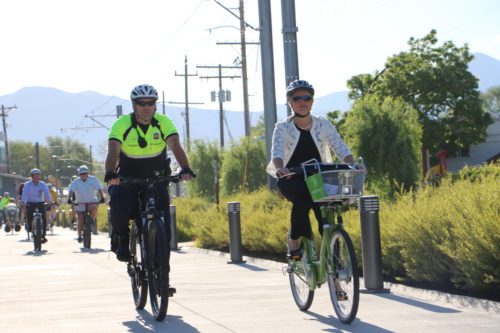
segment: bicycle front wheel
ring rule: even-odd
[[[153,219],[149,225],[148,240],[148,275],[151,307],[152,307],[154,317],[157,321],[161,321],[165,318],[168,306],[169,288],[169,262],[170,250],[162,220],[157,219]]]
[[[132,259],[129,263],[128,269],[131,280],[132,292],[136,309],[143,309],[147,301],[148,283],[144,269],[145,267],[142,260],[141,245],[142,234],[135,222],[133,222],[130,234],[130,241],[129,246],[132,258]]]
[[[83,228],[83,244],[85,248],[91,248],[91,241],[92,223],[92,219],[90,215],[85,215],[84,223]]]
[[[328,277],[328,282],[332,304],[339,320],[344,323],[351,323],[355,318],[357,313],[359,302],[359,274],[356,257],[352,241],[345,230],[340,229],[333,232],[330,241],[330,253],[326,254],[327,271]]]
[[[311,267],[311,260],[308,258],[307,251],[303,251],[303,254],[301,260],[288,259],[288,269],[290,286],[294,300],[300,310],[305,311],[309,309],[312,304],[314,297],[314,291],[310,289],[310,282],[312,274]],[[302,241],[303,247],[306,246]]]
[[[41,218],[37,217],[35,217],[32,224],[33,224],[34,233],[33,234],[34,250],[37,251],[41,251],[41,247],[42,229],[42,222]]]

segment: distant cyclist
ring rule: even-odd
[[[52,224],[52,220],[56,215],[57,206],[59,205],[58,200],[58,196],[57,191],[54,185],[52,184],[47,184],[51,196],[50,209],[46,211],[47,216],[47,220]]]
[[[43,225],[43,229],[42,242],[47,242],[45,235],[46,234],[47,222],[46,217],[45,202],[50,202],[51,200],[50,192],[46,184],[42,181],[40,181],[41,171],[35,168],[30,171],[30,173],[32,180],[25,183],[21,198],[21,206],[25,209],[28,226],[28,231],[32,233],[33,212],[34,214],[36,207],[42,215]]]
[[[10,199],[11,199],[9,192],[4,192],[4,196],[1,198],[0,203],[0,218],[4,221],[8,220],[6,218],[5,211],[6,205],[10,203]]]
[[[89,175],[89,167],[83,165],[78,168],[79,179],[78,177],[69,185],[68,204],[75,203],[74,208],[77,213],[78,222],[77,225],[77,239],[79,243],[83,241],[82,235],[84,218],[86,210],[86,205],[84,204],[92,203],[89,208],[92,219],[95,219],[97,215],[97,211],[98,203],[102,203],[105,202],[105,198],[101,182],[95,177]],[[73,194],[75,197],[74,203],[72,199]]]
[[[137,203],[140,190],[137,186],[128,186],[120,185],[120,176],[126,176],[139,178],[150,177],[157,171],[167,176],[171,172],[167,157],[167,146],[171,150],[182,169],[181,172],[183,180],[191,180],[193,173],[189,166],[188,158],[181,145],[178,133],[173,123],[168,117],[156,113],[156,105],[158,97],[156,89],[149,85],[139,85],[132,90],[130,96],[134,112],[119,118],[113,125],[109,135],[108,150],[105,165],[106,172],[104,181],[109,185],[110,203],[110,218],[113,232],[112,239],[112,250],[116,251],[117,260],[128,261],[131,255],[129,249],[129,221],[132,216],[137,216]],[[158,196],[156,203],[158,209],[163,211],[168,221],[169,217],[169,199],[167,186],[161,184],[156,186],[156,192]],[[170,239],[170,230],[166,230],[168,242]]]

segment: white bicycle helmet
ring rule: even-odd
[[[145,84],[135,87],[131,92],[130,97],[132,101],[139,98],[151,98],[158,99],[158,94],[156,89],[150,85]]]
[[[35,168],[33,169],[31,169],[30,174],[31,175],[36,175],[36,174],[40,175],[41,173],[41,171],[39,169]]]
[[[79,167],[78,170],[78,174],[81,175],[79,174],[89,173],[89,168],[85,165],[83,165]]]

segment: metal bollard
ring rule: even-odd
[[[242,247],[241,234],[240,211],[240,202],[229,202],[228,205],[229,230],[230,236],[230,251],[231,261],[227,263],[234,263],[234,264],[246,262],[242,260]]]
[[[170,205],[170,228],[171,234],[170,245],[170,249],[173,250],[178,250],[178,239],[176,225],[176,206],[174,205]]]
[[[66,210],[64,210],[60,211],[62,212],[62,225],[65,229],[67,225],[66,216]]]
[[[61,225],[60,222],[60,210],[58,209],[56,209],[55,222],[56,226],[60,226]]]
[[[361,231],[362,252],[364,279],[366,290],[360,290],[361,292],[370,293],[386,293],[391,291],[383,287],[382,267],[381,258],[381,246],[379,220],[379,201],[377,196],[366,196],[359,199],[359,203]]]

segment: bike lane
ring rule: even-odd
[[[362,294],[357,319],[350,325],[341,324],[335,316],[326,285],[317,290],[310,311],[302,312],[298,310],[291,295],[287,277],[282,274],[283,263],[247,258],[245,264],[228,264],[229,255],[185,246],[172,253],[171,284],[178,290],[170,302],[165,322],[156,322],[151,315],[149,300],[144,310],[135,310],[125,264],[118,262],[109,250],[109,239],[106,234],[93,235],[93,249],[84,251],[75,239],[75,232],[55,227],[55,235],[48,235],[48,243],[43,244],[41,253],[34,252],[32,243],[25,240],[25,232],[7,236],[2,230],[0,237],[0,332],[153,332],[158,331],[181,332],[371,332],[500,332],[500,307],[499,303],[392,285],[388,285],[393,293],[376,295]]]

